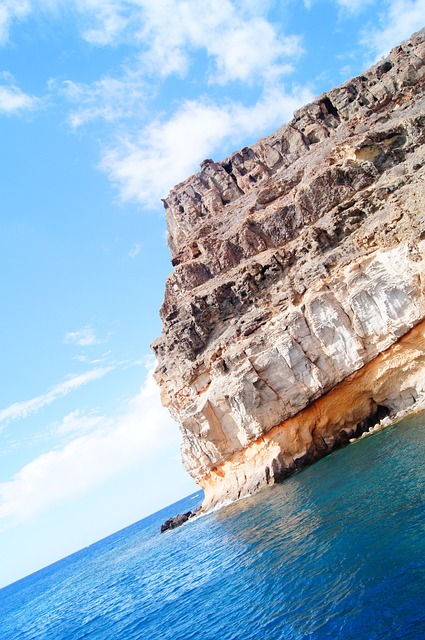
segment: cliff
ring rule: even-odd
[[[381,63],[295,112],[293,120],[271,135],[219,162],[204,160],[200,172],[173,188],[165,203],[169,245],[175,270],[168,278],[161,312],[163,334],[152,346],[158,361],[156,378],[161,388],[162,401],[181,426],[183,464],[205,493],[204,507],[237,498],[280,479],[336,448],[385,416],[413,406],[425,395],[424,201],[425,129],[424,94],[425,70],[425,29],[395,49]]]

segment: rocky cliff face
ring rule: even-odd
[[[183,465],[205,491],[205,507],[243,495],[279,479],[332,450],[383,417],[415,404],[425,391],[425,259],[425,121],[424,98],[425,70],[425,29],[394,50],[383,62],[297,111],[290,123],[249,148],[245,148],[221,162],[203,161],[200,172],[174,188],[165,201],[169,244],[175,269],[168,279],[162,308],[163,334],[153,345],[158,362],[156,374],[164,403],[181,425]]]

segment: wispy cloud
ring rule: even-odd
[[[22,20],[31,12],[31,0],[2,0],[0,7],[0,45],[4,44],[8,41],[10,29],[13,22]]]
[[[136,116],[140,118],[145,111],[143,106],[150,92],[139,71],[125,68],[122,77],[105,77],[91,84],[79,83],[69,80],[65,81],[62,86],[65,96],[71,104],[76,105],[69,118],[69,122],[74,129],[99,119],[112,122]],[[55,83],[51,83],[52,90]]]
[[[115,77],[106,77],[90,84],[79,84],[70,80],[65,83],[66,95],[73,106],[70,118],[71,127],[77,128],[95,119],[120,122],[119,128],[115,126],[114,139],[104,145],[99,166],[117,188],[122,201],[135,201],[148,206],[157,206],[160,198],[166,195],[171,186],[195,170],[199,162],[212,155],[225,140],[237,145],[243,142],[247,135],[255,138],[290,118],[294,109],[312,95],[307,89],[284,90],[282,77],[292,71],[303,50],[299,35],[284,33],[281,27],[267,19],[268,3],[254,1],[242,3],[228,0],[210,0],[207,12],[203,0],[180,1],[176,0],[91,0],[75,6],[90,19],[90,26],[82,35],[92,43],[107,45],[131,41],[134,49]],[[224,99],[219,103],[201,96],[191,100],[176,101],[168,106],[168,113],[159,113],[151,120],[146,120],[148,101],[160,90],[161,82],[173,74],[184,78],[191,73],[191,64],[200,53],[204,55],[202,82],[222,86],[240,83],[256,88],[257,99],[250,106]],[[123,121],[133,119],[127,126]]]
[[[93,44],[101,46],[112,45],[120,42],[127,37],[131,37],[134,30],[134,23],[140,19],[141,8],[145,4],[149,5],[151,0],[75,0],[76,9],[85,16],[85,25],[88,20],[92,23],[83,29],[82,34],[87,41]]]
[[[33,110],[40,102],[38,98],[29,95],[22,91],[14,82],[13,78],[8,74],[4,73],[0,75],[0,114],[11,115]]]
[[[147,205],[155,205],[161,197],[165,197],[171,187],[195,171],[199,162],[212,155],[225,140],[230,141],[233,145],[241,144],[247,136],[255,137],[291,118],[294,110],[313,97],[308,88],[297,88],[289,95],[281,87],[267,91],[258,102],[250,107],[231,101],[222,106],[205,99],[184,102],[179,109],[167,121],[156,120],[145,127],[137,137],[128,136],[117,141],[115,145],[105,149],[100,166],[108,175],[111,181],[117,185],[123,200],[140,202]]]
[[[79,83],[69,79],[63,83],[63,89],[71,104],[75,105],[68,121],[76,128],[100,118],[110,122],[125,118],[141,117],[146,100],[150,98],[160,80],[174,74],[184,77],[190,70],[195,53],[205,52],[209,61],[205,74],[209,74],[210,82],[223,85],[233,82],[253,84],[275,81],[293,69],[293,63],[303,52],[299,36],[280,33],[277,26],[265,18],[266,2],[261,9],[260,3],[253,2],[242,5],[228,0],[210,0],[207,12],[203,0],[185,2],[174,0],[88,0],[82,2],[75,0],[74,5],[77,12],[91,26],[82,30],[82,36],[92,44],[105,46],[131,41],[133,52],[115,76],[106,76],[91,83]]]
[[[376,60],[385,55],[395,46],[412,35],[412,33],[420,29],[424,26],[425,18],[425,0],[391,0],[382,4],[378,24],[370,25],[363,30],[361,42],[366,49]]]
[[[191,51],[204,49],[213,65],[210,80],[222,84],[235,81],[254,83],[270,76],[275,77],[288,70],[287,63],[302,53],[300,41],[297,36],[280,33],[277,27],[267,20],[257,3],[243,7],[237,3],[226,0],[211,0],[206,11],[204,2],[200,0],[182,3],[175,0],[161,0],[156,3],[145,3],[145,23],[140,35],[145,45],[149,43],[143,59],[153,72],[165,75],[172,73],[185,74],[189,68]],[[166,40],[168,47],[163,47]]]
[[[81,346],[91,346],[99,344],[103,341],[97,338],[94,330],[90,325],[87,325],[82,328],[76,331],[69,332],[65,335],[64,340],[64,344],[71,344]]]
[[[113,46],[123,43],[130,44],[129,54],[113,74],[107,74],[91,83],[79,83],[70,78],[60,85],[55,81],[50,82],[50,92],[64,92],[70,106],[69,123],[75,129],[99,120],[111,125],[111,136],[104,146],[99,166],[118,188],[121,198],[156,206],[171,186],[195,170],[197,163],[212,154],[225,139],[236,145],[248,135],[255,138],[291,117],[293,111],[309,94],[307,90],[284,91],[282,83],[283,77],[294,70],[294,65],[304,52],[299,34],[285,32],[282,25],[268,19],[269,2],[229,0],[210,0],[206,11],[204,0],[72,0],[69,4],[84,39],[96,46]],[[173,75],[187,81],[195,61],[204,92],[207,83],[221,86],[240,85],[256,89],[249,106],[223,99],[218,103],[200,96],[188,101],[178,99],[168,104],[164,113],[151,107],[166,78]],[[20,13],[8,7],[4,25],[39,8],[38,2],[23,1]],[[59,12],[64,8],[60,0],[51,0],[42,10]]]
[[[184,75],[189,69],[191,56],[195,50],[205,50],[215,67],[212,77],[220,83],[237,80],[254,81],[284,68],[283,61],[300,54],[301,50],[300,42],[297,36],[280,33],[277,27],[266,19],[268,3],[250,2],[241,3],[228,0],[210,0],[206,11],[204,0],[193,0],[186,2],[175,0],[88,0],[76,3],[77,10],[85,15],[85,19],[90,21],[90,27],[85,29],[81,35],[92,44],[107,45],[131,41],[139,50],[139,65],[150,73],[164,77],[173,74]]]
[[[15,420],[27,417],[37,412],[43,407],[50,404],[59,398],[67,395],[72,391],[88,383],[96,380],[102,377],[115,368],[113,367],[98,368],[82,374],[70,377],[63,382],[54,386],[50,390],[45,393],[28,400],[15,403],[4,409],[0,410],[0,423],[8,423]]]
[[[61,422],[55,425],[54,430],[59,436],[80,435],[87,432],[92,431],[100,426],[108,423],[109,421],[102,416],[96,414],[93,410],[89,414],[85,413],[80,409],[75,409],[64,417]]]
[[[153,453],[167,447],[178,440],[178,429],[160,403],[159,390],[150,371],[138,394],[123,408],[122,413],[112,419],[97,415],[86,415],[78,410],[67,415],[58,427],[64,435],[78,435],[62,448],[44,453],[25,466],[9,481],[0,484],[0,519],[4,528],[25,520],[58,503],[77,496],[102,483],[113,475],[137,465],[150,458]]]
[[[92,0],[75,5],[91,22],[91,27],[82,34],[93,43],[112,44],[131,40],[133,53],[125,62],[115,76],[107,76],[88,84],[67,80],[63,85],[65,95],[73,106],[69,118],[72,127],[76,128],[99,119],[112,123],[134,118],[138,131],[142,128],[149,130],[156,127],[156,120],[146,125],[147,104],[155,95],[163,80],[173,74],[185,77],[190,71],[195,54],[205,53],[208,61],[202,73],[204,81],[223,86],[235,82],[269,88],[277,87],[283,75],[292,71],[294,62],[303,53],[300,36],[282,34],[276,25],[266,19],[267,3],[252,2],[241,4],[227,0],[211,0],[206,11],[203,0],[180,1],[176,0],[125,0]],[[183,106],[177,102],[173,109],[178,112]],[[123,139],[132,134],[121,133]]]
[[[129,257],[132,259],[133,259],[138,255],[140,254],[141,250],[141,245],[140,243],[136,243],[133,248],[129,251],[128,256]]]
[[[336,0],[337,5],[344,10],[350,13],[355,13],[359,12],[364,9],[369,5],[373,4],[377,0]]]

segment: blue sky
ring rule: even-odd
[[[196,171],[203,158],[223,159],[227,154],[266,135],[291,118],[294,109],[364,69],[424,24],[425,0],[208,0],[2,0],[0,7],[0,185],[1,208],[0,259],[2,306],[0,340],[1,360],[0,421],[0,587],[101,538],[196,490],[179,461],[179,429],[161,406],[152,374],[153,362],[148,346],[161,332],[158,312],[170,266],[161,200],[172,186]]]

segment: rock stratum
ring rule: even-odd
[[[168,236],[174,270],[168,278],[161,312],[163,335],[151,345],[159,363],[155,375],[161,389],[161,400],[181,426],[183,465],[205,492],[204,509],[246,495],[266,485],[278,481],[362,433],[385,416],[419,405],[425,391],[425,293],[424,289],[425,209],[425,121],[424,98],[425,70],[425,30],[420,31],[367,71],[296,111],[292,121],[269,136],[219,162],[204,160],[200,172],[174,188],[165,201]]]

